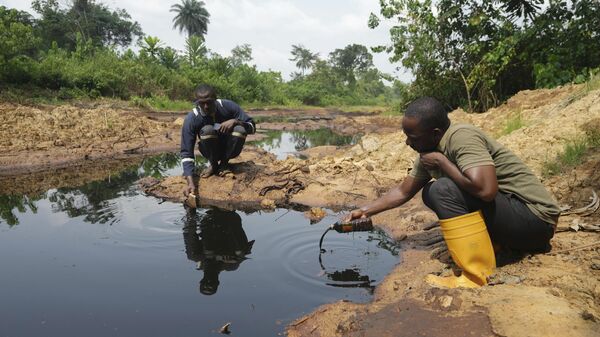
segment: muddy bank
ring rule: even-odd
[[[28,173],[47,171],[81,165],[100,160],[128,160],[158,153],[179,151],[180,131],[186,112],[147,112],[123,107],[117,103],[94,103],[59,106],[25,106],[8,103],[0,103],[0,176],[11,176]],[[395,126],[385,117],[377,117],[381,121],[371,121],[367,118],[373,113],[353,112],[349,113],[328,109],[294,110],[251,110],[250,115],[260,121],[257,133],[248,137],[246,141],[251,142],[266,137],[265,132],[271,130],[313,130],[325,128],[333,128],[337,133],[352,135],[378,129],[393,130]]]
[[[71,106],[45,107],[38,108],[8,104],[0,104],[0,175],[16,175],[21,173],[36,172],[81,164],[90,161],[105,159],[124,159],[137,156],[176,150],[179,142],[179,126],[167,121],[156,121],[130,111],[122,111],[107,107],[99,107],[88,109]]]
[[[417,197],[402,207],[375,216],[373,222],[405,246],[401,262],[375,290],[373,303],[364,304],[338,302],[323,306],[288,326],[288,336],[331,336],[400,335],[403,330],[406,336],[422,335],[479,336],[495,335],[508,336],[597,336],[600,332],[600,259],[599,233],[582,230],[576,232],[570,229],[575,224],[600,224],[598,210],[586,216],[576,215],[562,216],[559,225],[561,229],[552,240],[553,249],[550,254],[503,259],[508,263],[499,267],[489,286],[473,290],[443,290],[430,288],[422,281],[428,273],[444,274],[452,272],[434,216]],[[404,144],[404,134],[395,128],[401,119],[390,117],[350,116],[353,122],[376,125],[355,146],[318,148],[306,150],[307,159],[289,158],[278,162],[273,155],[248,145],[234,162],[234,176],[212,177],[200,181],[198,191],[203,203],[229,207],[265,209],[298,206],[349,209],[375,198],[406,176],[416,154]],[[587,126],[600,119],[600,91],[585,93],[581,87],[571,86],[552,90],[527,91],[518,94],[502,106],[482,114],[467,114],[460,110],[452,112],[451,117],[454,122],[465,121],[480,126],[517,154],[540,176],[545,161],[555,157],[567,142],[585,134]],[[542,180],[559,202],[577,208],[587,205],[593,190],[599,191],[600,153],[588,153],[585,162],[562,175]],[[146,179],[140,183],[145,192],[162,199],[181,201],[185,181],[180,177],[170,177],[162,180]],[[522,116],[525,126],[504,135],[507,122],[517,113]],[[307,123],[341,123],[345,115],[332,118],[305,119]],[[177,120],[166,126],[178,132]],[[273,121],[263,123],[275,130],[280,127],[266,123],[281,123]],[[168,123],[163,120],[149,120],[154,123]],[[393,125],[387,132],[384,125]]]
[[[41,171],[28,174],[14,175],[4,176],[0,175],[0,195],[22,195],[31,197],[47,191],[54,188],[65,188],[82,186],[92,181],[96,181],[106,179],[119,174],[124,170],[133,165],[140,165],[142,158],[126,158],[119,160],[88,160],[84,164],[76,165],[70,165],[66,168],[57,167]]]
[[[289,336],[365,336],[376,330],[379,335],[428,335],[432,336],[459,335],[487,335],[490,331],[484,326],[475,332],[461,326],[460,322],[471,317],[489,317],[491,332],[501,336],[597,336],[600,332],[600,237],[598,232],[572,230],[574,224],[600,224],[600,214],[597,210],[585,216],[575,214],[561,216],[558,231],[552,241],[553,250],[548,254],[529,256],[500,256],[498,268],[489,286],[473,290],[441,290],[428,287],[423,280],[428,273],[451,274],[448,254],[444,250],[439,231],[435,226],[435,216],[418,200],[412,200],[406,206],[374,216],[374,222],[398,239],[413,247],[402,254],[402,263],[376,288],[374,301],[367,305],[340,302],[324,306],[290,325],[288,331]],[[465,121],[478,125],[493,134],[500,135],[499,140],[520,156],[539,174],[545,161],[554,158],[562,149],[565,143],[594,129],[600,114],[600,92],[582,93],[581,87],[566,87],[558,89],[522,92],[502,106],[480,115],[468,115],[461,111],[455,111],[451,116],[454,121]],[[567,204],[577,208],[589,205],[592,192],[600,190],[600,151],[589,153],[582,164],[563,174],[544,180],[545,184],[561,204]],[[398,329],[402,315],[390,308],[401,308],[407,299],[418,303],[417,307],[435,311],[452,320],[457,328],[441,332],[437,329],[445,323],[432,315],[428,325],[411,334],[404,334]],[[516,110],[522,115],[526,122],[524,127],[506,135],[501,135],[507,121]]]

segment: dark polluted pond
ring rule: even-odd
[[[345,234],[328,233],[324,241],[325,253],[319,256],[318,241],[327,226],[337,219],[333,214],[314,226],[299,211],[279,209],[269,213],[259,212],[250,213],[212,208],[189,210],[180,205],[145,196],[135,188],[134,182],[142,176],[162,176],[178,170],[176,156],[164,155],[151,158],[110,177],[74,188],[51,189],[36,196],[0,196],[0,268],[2,272],[0,292],[0,336],[204,336],[218,333],[219,328],[230,321],[232,336],[271,336],[283,333],[288,323],[322,304],[342,299],[360,302],[370,301],[374,288],[398,262],[398,247],[381,232]]]

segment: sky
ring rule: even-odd
[[[251,45],[254,60],[249,63],[256,65],[259,70],[271,70],[281,72],[284,79],[289,79],[291,73],[297,70],[293,61],[290,62],[292,45],[300,44],[314,52],[318,52],[321,58],[327,58],[330,52],[353,43],[361,44],[368,47],[390,43],[389,30],[391,23],[382,21],[380,26],[373,30],[367,27],[368,16],[372,12],[379,15],[379,0],[203,0],[210,15],[206,44],[209,49],[224,56],[229,56],[232,48],[247,43]],[[172,20],[175,14],[169,11],[171,6],[181,0],[99,0],[111,8],[121,8],[126,10],[141,26],[145,34],[157,37],[167,45],[179,50],[184,50],[185,35],[172,28]],[[389,63],[389,54],[374,54],[375,67],[405,82],[412,80],[410,74],[405,71],[396,69],[401,65]],[[33,13],[30,0],[0,0],[0,4],[10,8],[15,8]],[[63,4],[67,4],[70,0],[58,0]]]

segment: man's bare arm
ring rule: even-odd
[[[428,180],[418,180],[411,176],[407,176],[400,184],[394,187],[384,195],[359,209],[353,210],[345,219],[346,221],[363,217],[368,217],[376,214],[402,205],[408,201],[420,190],[424,187]]]
[[[492,165],[479,166],[468,169],[463,173],[453,163],[446,159],[440,163],[440,168],[462,189],[474,196],[487,202],[494,200],[498,190],[498,185],[495,167]]]
[[[491,165],[485,165],[473,167],[468,169],[463,173],[459,168],[440,152],[432,152],[428,153],[424,153],[420,155],[420,161],[423,166],[428,169],[434,169],[439,168],[453,181],[457,184],[459,188],[478,198],[488,202],[494,200],[498,190],[498,185],[495,166]]]

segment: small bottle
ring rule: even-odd
[[[348,222],[338,221],[330,227],[339,233],[346,233],[360,231],[370,231],[374,229],[371,217],[370,219],[369,217],[366,218],[361,218],[352,220]]]

